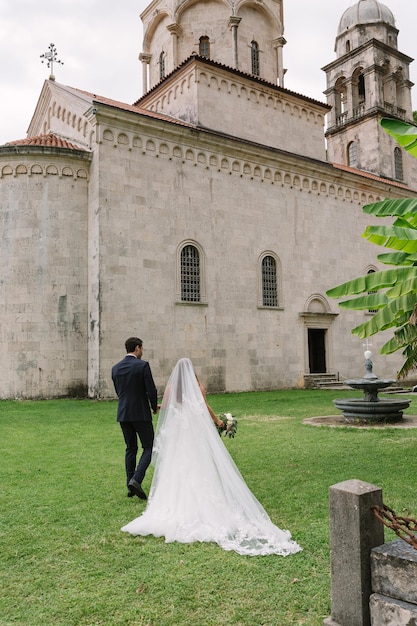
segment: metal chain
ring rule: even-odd
[[[417,520],[410,517],[401,516],[397,515],[393,509],[383,503],[382,506],[374,505],[372,509],[376,518],[384,524],[388,528],[394,531],[399,537],[405,541],[415,549],[417,550],[417,536],[413,533],[417,533]]]

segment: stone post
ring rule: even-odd
[[[182,31],[181,27],[176,23],[173,23],[167,26],[168,31],[171,35],[171,45],[172,67],[167,68],[169,72],[173,71],[179,64],[178,55],[178,37],[181,35]]]
[[[239,66],[238,63],[238,50],[237,29],[239,24],[242,18],[233,15],[229,19],[229,26],[232,32],[232,46],[233,54],[232,67],[237,70]]]
[[[287,43],[284,37],[281,36],[273,40],[272,45],[276,49],[277,57],[277,78],[278,86],[284,88],[284,80],[285,70],[283,66],[283,46]]]
[[[143,95],[147,93],[149,86],[149,66],[152,56],[151,54],[140,53],[139,58],[142,64],[142,87]]]
[[[382,490],[376,486],[357,480],[349,480],[330,487],[330,538],[331,560],[331,617],[324,620],[323,626],[370,626],[370,617],[369,600],[371,593],[371,578],[370,555],[372,548],[384,543],[384,527],[371,510],[373,505],[382,505]]]

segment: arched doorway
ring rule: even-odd
[[[304,334],[305,354],[304,373],[308,375],[319,374],[327,374],[331,372],[333,364],[331,346],[331,330],[334,319],[339,314],[331,312],[327,299],[319,294],[313,294],[306,303],[305,311],[300,314],[304,321]]]
[[[326,348],[326,334],[327,330],[324,328],[307,328],[308,338],[308,350],[309,372],[313,374],[318,373],[327,373]]]

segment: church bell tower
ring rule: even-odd
[[[411,89],[413,85],[409,78],[409,66],[413,59],[398,50],[398,32],[393,14],[389,8],[377,0],[360,0],[344,12],[339,23],[335,44],[336,60],[321,68],[326,72],[327,82],[326,94],[328,103],[332,108],[328,116],[326,135],[329,161],[338,163],[369,172],[379,176],[416,186],[417,178],[417,168],[411,157],[384,132],[379,123],[382,118],[391,118],[412,123]]]

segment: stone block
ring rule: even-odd
[[[417,550],[402,539],[398,539],[389,543],[379,546],[373,549],[371,555],[371,566],[372,588],[373,592],[401,600],[405,602],[417,604]]]
[[[417,605],[394,599],[380,594],[371,594],[370,602],[371,626],[417,626]]]

